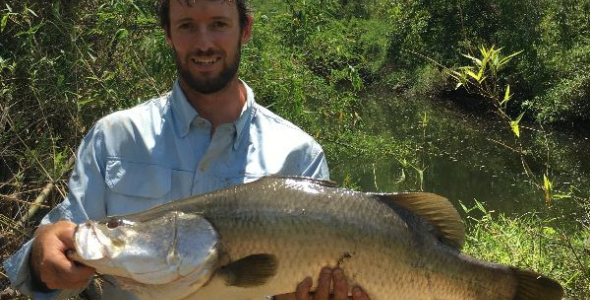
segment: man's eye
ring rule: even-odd
[[[192,25],[189,23],[183,23],[179,25],[178,28],[182,30],[187,30],[192,28]]]
[[[228,24],[224,22],[220,22],[220,21],[218,22],[214,22],[213,25],[214,28],[221,29],[228,27]]]

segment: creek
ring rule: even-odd
[[[454,105],[450,100],[395,96],[381,91],[367,94],[364,104],[362,118],[367,132],[397,142],[410,144],[418,162],[410,166],[401,162],[400,157],[381,157],[377,159],[357,158],[331,167],[332,177],[335,181],[342,182],[346,179],[358,186],[363,191],[387,192],[420,190],[437,193],[450,199],[457,207],[461,203],[467,207],[473,207],[476,200],[483,203],[487,210],[513,215],[520,215],[531,212],[542,214],[545,218],[566,221],[579,221],[587,217],[573,198],[552,199],[548,206],[543,189],[543,174],[546,170],[553,185],[554,193],[566,195],[573,190],[587,198],[590,193],[588,174],[590,167],[590,142],[588,133],[549,132],[533,125],[521,125],[521,137],[516,139],[507,122],[491,115],[486,117],[476,116]],[[523,161],[529,166],[532,175],[527,175]],[[523,149],[526,153],[523,157],[513,149]]]

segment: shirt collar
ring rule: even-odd
[[[254,94],[251,88],[244,82],[240,80],[240,81],[244,86],[246,90],[246,102],[244,106],[241,114],[239,118],[234,123],[236,130],[236,136],[233,147],[235,151],[237,149],[242,138],[244,134],[243,133],[244,130],[251,121],[255,114],[255,107]]]
[[[173,87],[170,97],[172,110],[174,116],[176,129],[181,137],[185,137],[189,132],[191,124],[194,119],[198,117],[198,113],[190,104],[180,86],[179,80],[176,80]]]
[[[176,80],[171,93],[171,102],[172,110],[176,120],[176,128],[181,137],[185,137],[189,132],[193,120],[199,116],[198,112],[191,106],[180,86],[179,80]],[[233,146],[235,150],[239,145],[244,128],[249,124],[255,114],[254,112],[255,106],[254,94],[252,90],[244,81],[240,80],[240,81],[244,86],[246,90],[246,102],[242,110],[240,117],[233,123],[236,130],[235,140]]]

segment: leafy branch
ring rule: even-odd
[[[512,97],[509,83],[505,86],[503,94],[501,87],[499,73],[512,59],[524,51],[519,51],[503,57],[501,53],[502,48],[496,48],[494,45],[489,48],[482,46],[479,48],[481,57],[479,58],[472,55],[464,54],[462,55],[471,60],[473,65],[459,67],[455,70],[450,70],[450,74],[457,82],[456,88],[464,87],[470,93],[478,94],[489,100],[501,117],[509,121],[510,126],[514,134],[518,137],[520,137],[519,123],[525,113],[520,114],[517,118],[513,119],[507,112],[508,104]]]
[[[538,188],[543,191],[546,204],[551,205],[551,199],[557,198],[561,198],[565,195],[554,194],[552,184],[548,174],[548,167],[543,173],[543,183],[537,182],[525,158],[525,152],[520,141],[520,123],[524,114],[523,112],[516,118],[511,117],[508,113],[508,105],[512,98],[511,88],[509,84],[503,86],[499,74],[501,70],[505,68],[512,59],[524,51],[519,51],[505,56],[501,54],[502,48],[490,47],[481,46],[479,49],[479,56],[468,54],[462,54],[471,61],[471,65],[463,66],[453,69],[448,69],[449,74],[457,81],[456,89],[464,87],[468,93],[476,94],[485,98],[495,107],[496,111],[500,117],[507,121],[511,130],[516,137],[517,147],[512,147],[500,143],[511,150],[519,153],[524,170],[527,175]]]

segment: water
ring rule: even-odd
[[[574,188],[577,195],[590,195],[588,176],[590,164],[590,142],[587,134],[581,133],[547,132],[533,126],[522,126],[520,138],[516,138],[506,123],[493,116],[476,117],[451,106],[449,101],[418,98],[393,98],[389,95],[376,93],[368,96],[362,116],[368,131],[388,139],[413,145],[418,161],[417,166],[404,166],[394,157],[380,157],[377,161],[361,157],[336,166],[331,165],[332,177],[340,183],[347,177],[364,191],[388,192],[393,191],[422,190],[444,195],[456,204],[462,203],[471,208],[477,199],[489,210],[518,215],[533,211],[561,219],[575,221],[582,213],[572,198],[551,201],[552,205],[548,208],[544,192],[538,187],[543,185],[543,173],[547,171],[556,193],[567,194]],[[522,156],[512,149],[525,149],[527,154]],[[530,170],[530,177],[525,170],[525,164]],[[427,125],[423,126],[426,115]],[[419,172],[424,169],[422,178]]]

